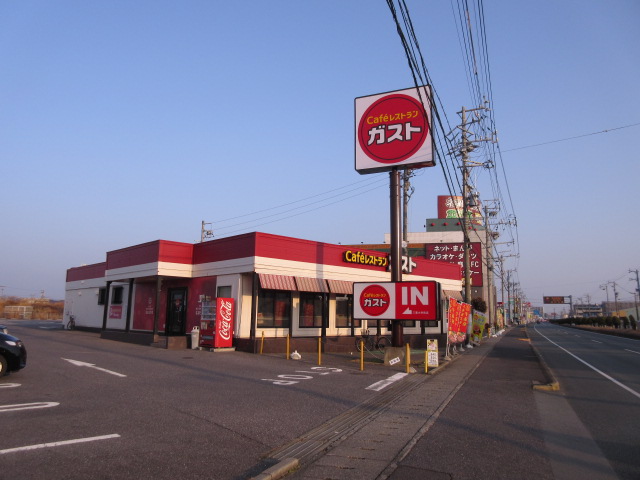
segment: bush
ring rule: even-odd
[[[473,309],[480,312],[485,313],[487,310],[487,305],[485,301],[481,298],[480,297],[476,297],[471,300],[471,304]]]

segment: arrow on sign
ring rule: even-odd
[[[63,360],[67,361],[76,366],[84,367],[88,367],[114,375],[120,377],[126,377],[126,375],[122,374],[102,368],[95,366],[95,364],[88,363],[70,359],[62,358]]]

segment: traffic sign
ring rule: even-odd
[[[354,283],[353,319],[393,320],[408,320],[423,321],[440,319],[440,283],[433,281],[424,281],[420,282],[389,282],[367,283]]]

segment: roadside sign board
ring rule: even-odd
[[[440,284],[435,281],[412,281],[408,282],[387,282],[365,283],[354,283],[353,319],[392,320],[408,320],[423,321],[440,319]]]
[[[439,367],[438,341],[437,339],[429,339],[427,342],[427,367]]]
[[[402,168],[416,168],[436,165],[433,153],[433,139],[431,128],[430,88],[425,86],[380,94],[355,98],[355,169],[362,174],[391,170],[395,167]]]
[[[546,304],[561,304],[570,303],[564,300],[568,297],[560,296],[544,296],[543,299],[543,303]]]

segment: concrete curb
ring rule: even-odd
[[[252,480],[275,480],[283,477],[293,470],[299,467],[299,463],[298,459],[294,458],[285,458],[275,465],[269,468],[258,475],[252,478]]]
[[[531,342],[531,338],[527,327],[525,327],[525,332],[530,341],[531,347],[538,359],[542,367],[546,377],[549,383],[543,384],[534,381],[532,387],[534,390],[543,391],[557,391],[560,389],[560,385],[558,381],[535,345]]]

